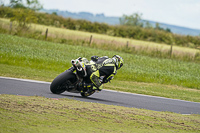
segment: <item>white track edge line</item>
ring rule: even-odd
[[[135,95],[147,97],[158,98],[159,99],[163,99],[172,100],[185,102],[192,103],[196,103],[200,104],[199,102],[185,101],[187,100],[174,99],[157,96],[154,96],[142,94],[132,93],[128,92],[118,91],[112,90],[104,89],[102,90],[113,92],[126,94]]]
[[[8,79],[22,81],[27,82],[40,83],[46,84],[50,84],[51,82],[40,81],[27,79],[14,78],[10,77],[4,77],[0,76],[0,78],[4,79]]]

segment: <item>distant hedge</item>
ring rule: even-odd
[[[122,26],[120,25],[112,26],[104,23],[92,22],[84,20],[78,20],[70,18],[64,18],[55,14],[49,14],[45,13],[35,12],[35,14],[38,19],[37,23],[40,24],[44,25],[60,27],[68,29],[84,31],[97,33],[110,35],[113,36],[131,38],[141,40],[156,42],[161,43],[171,44],[188,47],[192,47],[195,48],[200,46],[200,36],[179,35],[167,32],[167,31],[160,30],[152,28],[147,28],[128,26]],[[15,9],[7,7],[2,7],[1,5],[0,10],[0,17],[6,18],[10,18],[13,17],[14,13],[13,13]]]

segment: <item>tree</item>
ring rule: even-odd
[[[120,20],[120,24],[123,25],[132,26],[136,26],[143,27],[143,24],[141,20],[141,14],[135,13],[129,16],[127,15],[123,15],[119,20]]]
[[[161,30],[163,28],[161,28],[159,23],[156,23],[155,29]]]
[[[155,29],[165,31],[171,33],[171,30],[168,28],[165,29],[159,26],[161,25],[158,23],[156,23]]]
[[[58,16],[57,13],[58,12],[52,12],[52,14]]]
[[[146,21],[145,26],[145,28],[152,28],[152,25],[148,22],[150,21]]]
[[[27,5],[27,9],[28,8],[35,11],[41,10],[43,7],[38,0],[26,0]]]
[[[24,5],[23,0],[10,0],[10,7],[15,8],[17,8],[13,14],[14,16],[9,20],[13,22],[13,21],[18,23],[18,26],[24,29],[24,28],[28,28],[29,27],[31,23],[35,23],[37,22],[37,18],[34,11],[40,10],[42,7],[42,6],[39,2],[38,0],[26,0],[26,2]]]
[[[24,4],[23,4],[22,0],[10,0],[10,7],[13,8],[25,8]]]
[[[30,9],[36,11],[37,11],[43,8],[41,4],[40,4],[38,0],[26,0],[26,4],[25,2],[24,4],[22,0],[10,0],[10,7],[13,8],[17,8]]]
[[[167,28],[166,28],[165,32],[166,31],[171,33],[171,29]]]
[[[37,17],[35,16],[35,12],[33,10],[27,9],[19,9],[15,10],[15,11],[13,15],[15,16],[11,18],[10,21],[12,22],[14,21],[18,23],[19,27],[22,27],[24,30],[24,28],[28,28],[31,23],[36,23],[37,21]]]

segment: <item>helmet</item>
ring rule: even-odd
[[[123,66],[124,61],[123,58],[118,55],[114,55],[112,58],[115,60],[115,64],[118,70],[119,69]]]

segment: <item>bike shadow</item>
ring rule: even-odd
[[[115,101],[104,99],[96,98],[91,96],[89,97],[84,97],[75,95],[63,94],[57,94],[55,95],[63,96],[67,98],[78,100],[83,101],[89,102],[104,103],[111,105],[113,105],[112,103],[116,104],[114,105],[120,104],[122,103],[120,103]]]

